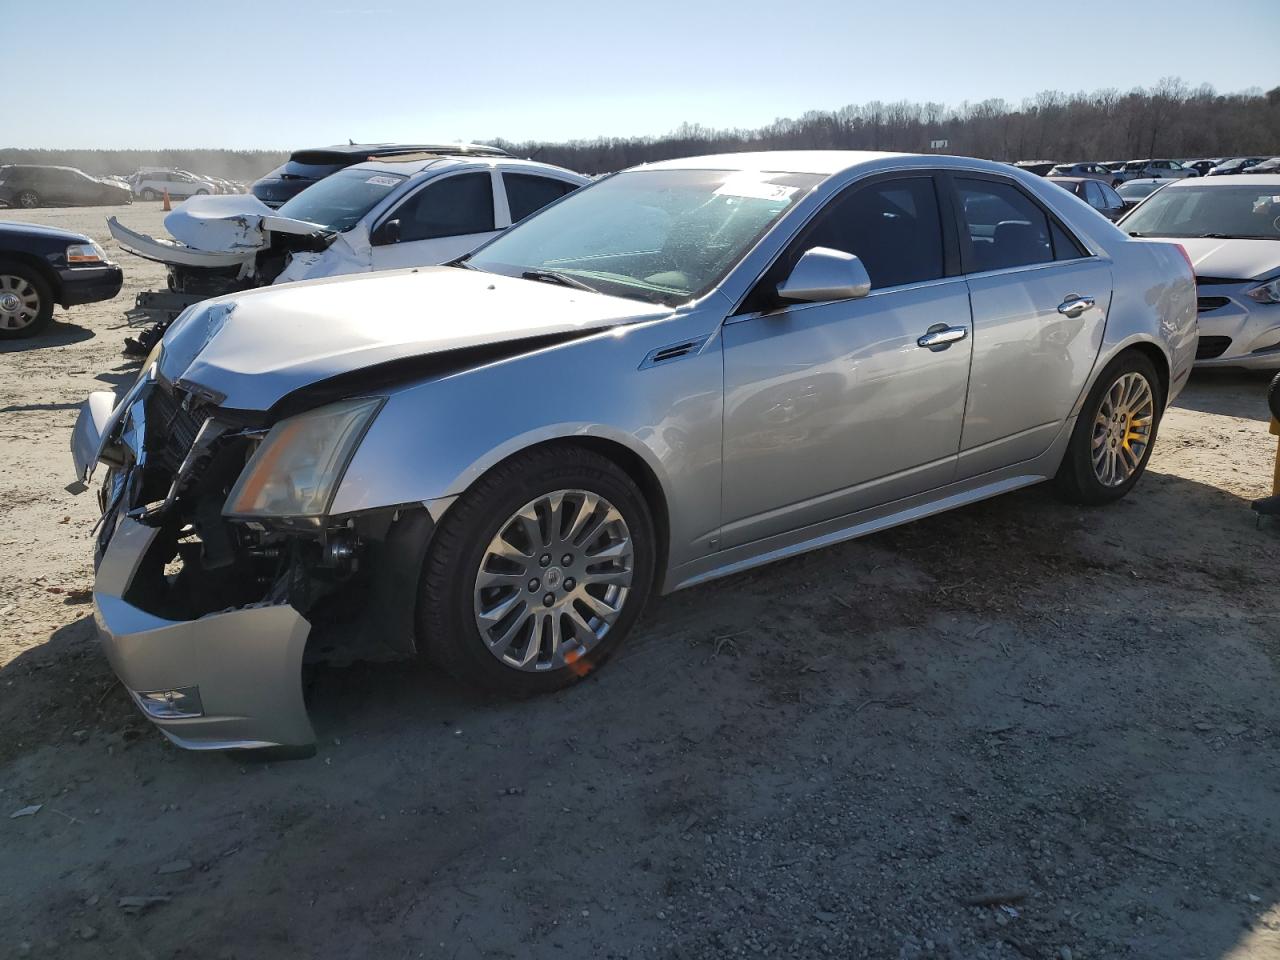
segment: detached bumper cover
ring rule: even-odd
[[[99,566],[94,591],[95,617],[108,661],[143,713],[173,742],[187,749],[220,749],[312,746],[315,737],[303,702],[301,663],[311,624],[288,604],[257,605],[211,614],[192,621],[173,621],[157,617],[129,603],[124,597],[157,531],[127,518],[116,528]]]

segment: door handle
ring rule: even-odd
[[[917,339],[918,346],[936,352],[947,349],[952,343],[962,340],[968,336],[968,328],[960,327],[953,327],[942,324],[938,324],[929,328],[927,332]]]
[[[1058,312],[1072,319],[1077,318],[1095,305],[1095,298],[1086,296],[1080,297],[1071,296],[1057,307]]]

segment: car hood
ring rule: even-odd
[[[307,235],[322,232],[327,228],[317,224],[281,216],[252,194],[192,196],[166,216],[164,223],[167,230],[176,240],[194,250],[223,253],[255,251],[267,245],[270,231]]]
[[[53,240],[62,240],[69,244],[78,243],[89,243],[89,238],[85,235],[58,228],[35,224],[10,221],[0,221],[0,237],[22,238],[36,236]]]
[[[460,268],[428,267],[349,277],[334,277],[254,290],[203,302],[178,319],[165,334],[160,374],[231,409],[267,410],[283,397],[310,384],[384,363],[483,346],[510,343],[561,334],[569,336],[669,316],[671,309],[622,298]]]
[[[1197,276],[1245,280],[1265,278],[1280,267],[1280,241],[1269,240],[1191,238],[1177,238],[1166,241],[1177,243],[1185,249],[1193,264]]]

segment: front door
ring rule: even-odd
[[[960,439],[972,343],[968,291],[944,237],[938,189],[932,176],[915,173],[856,185],[831,201],[766,275],[744,306],[748,309],[724,325],[725,404],[722,543],[732,547],[945,485],[953,478]],[[805,250],[820,246],[857,254],[873,280],[871,294],[859,299],[814,303],[776,303],[776,287]],[[934,350],[918,345],[920,337],[943,328],[960,337]]]
[[[372,235],[372,257],[374,270],[445,263],[469,252],[496,234],[494,194],[497,177],[488,170],[450,175],[431,180],[406,198],[385,216]],[[398,221],[394,229],[387,229],[391,221]]]
[[[1000,177],[968,174],[954,178],[955,195],[973,316],[973,357],[958,476],[962,479],[1028,460],[1048,450],[1089,379],[1100,349],[1112,291],[1110,264],[1092,256],[1059,220],[1013,182]]]

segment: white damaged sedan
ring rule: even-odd
[[[306,747],[314,740],[300,675],[306,649],[364,637],[404,656],[424,655],[466,681],[517,697],[562,688],[603,665],[638,620],[648,598],[1049,479],[1071,500],[1098,505],[1123,497],[1141,480],[1165,408],[1188,380],[1197,341],[1195,287],[1186,255],[1174,244],[1133,241],[1066,190],[1009,166],[966,158],[842,152],[784,152],[688,158],[623,171],[571,193],[455,264],[269,287],[205,302],[178,318],[127,397],[90,396],[71,440],[79,476],[105,464],[94,601],[106,655],[139,707],[173,742],[195,749]]]

